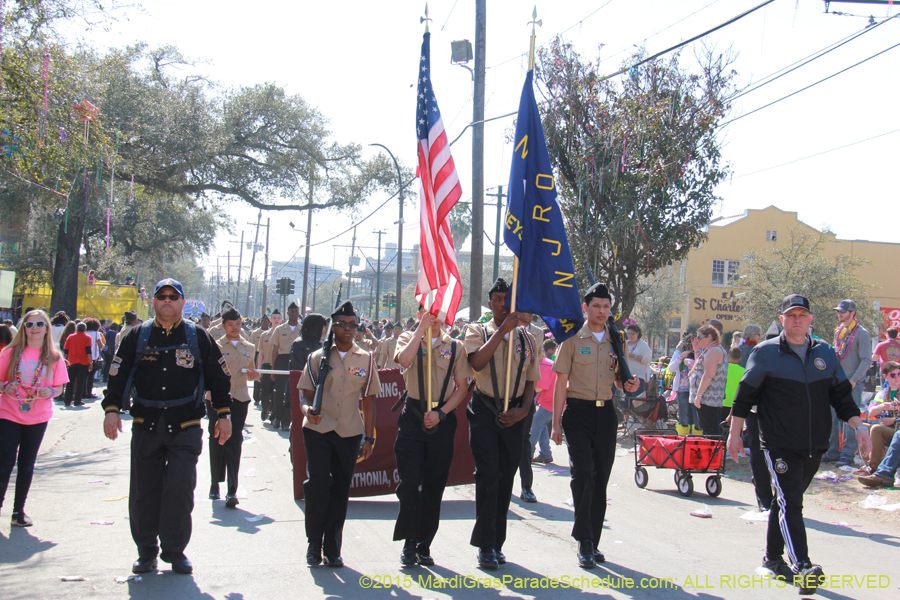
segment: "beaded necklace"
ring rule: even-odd
[[[16,370],[15,380],[18,385],[14,391],[14,395],[20,402],[20,410],[23,412],[28,412],[31,410],[33,401],[38,397],[28,393],[25,399],[21,398],[19,391],[22,387],[36,388],[40,378],[43,367],[42,363],[38,360],[33,376],[32,384],[26,386],[22,379],[21,365],[22,361],[20,360],[17,365]]]
[[[840,361],[846,357],[853,339],[858,329],[859,325],[858,321],[854,319],[851,325],[847,327],[840,325],[835,329],[835,334],[834,349]]]

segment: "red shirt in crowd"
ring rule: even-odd
[[[73,364],[90,365],[92,361],[91,356],[91,349],[92,341],[90,336],[83,332],[76,332],[68,337],[65,342],[64,348],[68,353],[68,358],[69,364]]]
[[[890,339],[880,343],[875,348],[874,352],[879,358],[879,366],[885,362],[890,361],[900,362],[900,341],[894,339]]]

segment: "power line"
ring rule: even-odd
[[[862,64],[900,46],[900,42],[869,57],[850,66],[811,84],[756,109],[727,121],[719,126],[719,129],[733,122],[760,111],[793,96],[809,89],[815,86]]]
[[[608,1],[580,20],[568,28],[556,34],[550,38],[551,40],[569,31],[597,13],[604,8],[613,2],[615,0],[608,0]],[[521,53],[513,57],[491,66],[487,69],[493,69],[519,59],[528,53]],[[539,47],[545,46],[547,42],[544,43],[537,46]]]
[[[766,0],[760,4],[736,16],[721,24],[691,38],[639,61],[614,73],[603,77],[601,81],[623,74],[644,64],[698,40],[720,29],[732,24],[775,1],[776,0]]]
[[[899,14],[873,25],[867,27],[862,30],[811,54],[808,56],[771,74],[764,77],[758,82],[752,85],[729,99],[731,101],[741,97],[758,89],[829,53],[834,50],[867,33],[874,30],[888,21],[897,17]]]
[[[900,128],[887,132],[868,138],[850,143],[845,145],[820,152],[811,155],[768,167],[755,171],[733,177],[734,179],[746,177],[770,170],[796,163],[805,160],[816,157],[870,141],[889,135],[900,132]]]
[[[643,39],[644,42],[651,39],[704,10],[720,1],[718,0],[713,0],[713,1],[697,10],[682,18],[650,36]],[[608,61],[630,50],[626,48],[605,59],[601,59],[601,63],[604,61]]]

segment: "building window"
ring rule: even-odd
[[[739,280],[740,261],[734,260],[724,260],[714,259],[712,267],[712,285],[717,286],[734,285]]]
[[[669,329],[672,330],[680,330],[681,328],[681,318],[673,318],[675,319],[670,319],[669,324]]]
[[[766,241],[774,242],[777,241],[777,231],[775,230],[767,230],[766,235]]]

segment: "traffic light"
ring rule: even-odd
[[[285,278],[281,278],[276,281],[276,293],[279,295],[286,295],[286,282]]]
[[[389,297],[389,308],[393,308],[395,306],[396,302],[396,295],[394,294],[390,294]]]
[[[385,293],[382,298],[382,305],[384,308],[388,308],[389,306],[390,299],[389,294]]]
[[[286,295],[293,295],[295,292],[295,280],[287,278],[286,279]]]

